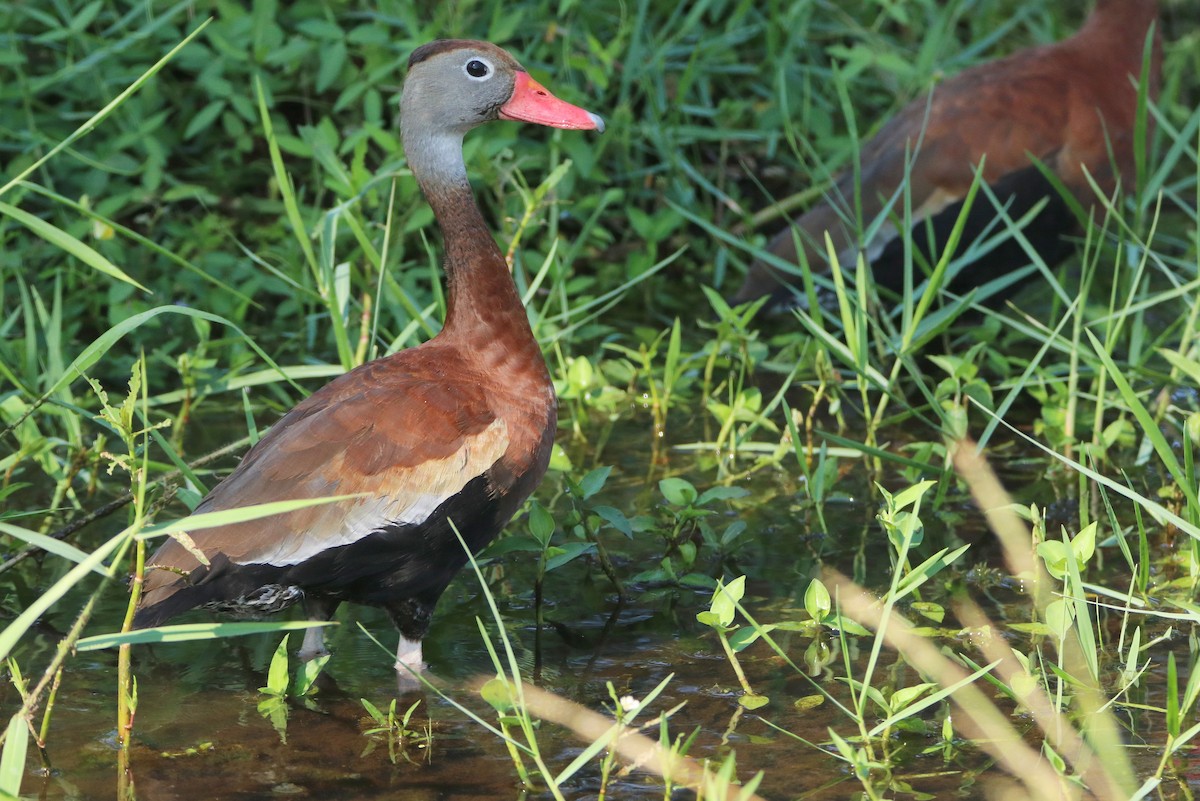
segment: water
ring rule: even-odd
[[[282,733],[258,709],[277,635],[136,649],[138,700],[131,777],[137,797],[145,799],[435,799],[447,801],[525,797],[503,742],[434,693],[398,688],[390,657],[362,635],[360,623],[390,646],[396,636],[382,614],[362,607],[343,607],[329,643],[334,656],[310,708],[292,704]],[[827,743],[829,727],[850,736],[855,729],[832,703],[799,710],[793,702],[817,691],[761,643],[740,656],[750,684],[772,703],[751,713],[738,706],[739,683],[714,634],[695,617],[709,602],[710,590],[651,584],[633,586],[623,606],[597,566],[580,559],[549,575],[544,592],[546,627],[537,627],[531,557],[515,555],[486,569],[525,678],[594,710],[611,706],[608,684],[620,695],[643,696],[668,676],[674,676],[654,707],[656,713],[687,702],[670,720],[671,736],[697,733],[691,756],[719,761],[735,750],[742,779],[766,771],[759,793],[768,798],[846,799],[860,786],[831,752],[804,745],[779,729],[814,743]],[[803,594],[822,564],[858,574],[875,587],[889,580],[890,552],[874,518],[878,505],[859,478],[843,479],[841,500],[826,507],[830,532],[815,532],[791,476],[766,470],[743,482],[755,500],[721,514],[748,522],[745,545],[725,562],[725,576],[748,575],[746,605],[762,623],[803,619]],[[23,789],[43,799],[112,799],[117,784],[114,742],[116,654],[82,653],[69,663],[49,734],[50,776],[28,776]],[[494,724],[495,714],[474,689],[477,681],[495,674],[475,619],[487,619],[494,643],[495,628],[474,576],[464,571],[442,599],[424,651],[433,675],[446,694]],[[933,709],[913,720],[913,730],[892,741],[897,770],[914,788],[938,797],[984,798],[973,772],[988,761],[972,748],[957,749],[947,760],[937,749],[941,720]],[[658,475],[644,476],[649,439],[643,426],[627,426],[615,434],[606,451],[622,463],[597,501],[642,514],[655,507]],[[385,709],[394,697],[401,712],[420,699],[412,728],[432,730],[429,745],[390,752],[386,740],[364,734],[372,725],[359,698]],[[974,539],[971,566],[994,562],[983,525],[965,504],[928,520],[927,539],[945,545]],[[68,603],[50,615],[17,655],[27,673],[45,662],[76,607]],[[629,543],[609,532],[606,541],[626,578],[654,565],[661,556],[661,543],[649,537]],[[557,726],[546,724],[538,739],[553,771],[566,767],[585,745]],[[610,799],[662,799],[661,781],[636,771],[613,780]],[[1023,599],[1001,584],[963,576],[958,577],[1019,619],[1028,618]],[[917,684],[921,678],[886,651],[876,681],[898,687]],[[124,606],[119,588],[108,593],[90,632],[118,627]],[[594,761],[566,786],[572,800],[597,797],[599,769]],[[841,656],[834,641],[830,661],[816,680],[844,701]],[[797,632],[779,632],[779,642],[799,665],[812,639]],[[869,644],[864,639],[850,660],[861,672]],[[1014,464],[1009,484],[1032,480],[1031,472]],[[10,687],[3,700],[10,708],[16,699]],[[667,454],[678,466],[693,458]]]

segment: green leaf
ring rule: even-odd
[[[1097,528],[1097,521],[1093,521],[1071,540],[1071,547],[1074,552],[1076,561],[1080,565],[1086,564],[1091,559],[1095,552]]]
[[[1036,550],[1038,555],[1042,558],[1048,572],[1055,578],[1060,580],[1064,578],[1067,572],[1067,544],[1057,540],[1048,540],[1039,543]]]
[[[133,279],[93,248],[59,228],[32,214],[4,202],[0,202],[0,213],[10,217],[50,244],[74,256],[84,263],[102,273],[125,282],[144,292],[150,293],[148,289]]]
[[[608,506],[596,506],[590,510],[602,519],[615,529],[623,534],[632,540],[634,534],[632,524],[624,513],[614,507]]]
[[[487,681],[480,689],[480,696],[499,713],[504,714],[514,707],[508,683],[498,677]]]
[[[904,509],[914,504],[931,488],[938,483],[932,480],[925,480],[911,486],[903,490],[895,495],[892,502],[896,510]]]
[[[346,62],[348,53],[345,43],[339,40],[327,46],[323,46],[321,50],[322,54],[317,74],[315,86],[318,93],[324,92],[335,82]]]
[[[320,674],[332,655],[326,653],[301,663],[296,673],[296,680],[293,687],[293,695],[298,696],[305,696],[309,694]]]
[[[184,140],[190,140],[197,134],[205,130],[211,126],[225,109],[227,101],[221,100],[213,100],[193,116],[186,128],[183,135]]]
[[[770,625],[760,627],[750,626],[744,626],[740,628],[728,637],[730,647],[736,652],[740,652],[757,640],[762,635],[770,632],[779,627]]]
[[[21,784],[25,773],[25,765],[29,736],[28,724],[20,710],[10,718],[6,732],[3,750],[0,754],[0,793],[19,799]]]
[[[718,586],[713,595],[710,607],[710,611],[722,627],[729,627],[732,623],[738,602],[742,599],[744,592],[745,576],[740,576],[729,583]]]
[[[914,568],[896,584],[895,597],[898,599],[912,592],[944,568],[955,562],[969,550],[969,546],[962,546],[951,553],[944,549],[935,554]]]
[[[750,495],[750,491],[742,487],[718,486],[710,488],[700,495],[696,501],[696,505],[703,506],[714,500],[730,500],[739,499]]]
[[[812,579],[805,593],[804,602],[805,609],[815,622],[823,622],[828,618],[832,608],[832,601],[828,591],[818,579]]]
[[[529,529],[532,536],[540,545],[543,549],[547,547],[552,537],[556,527],[554,519],[548,510],[538,502],[534,501],[531,506],[529,516]]]
[[[287,634],[282,640],[274,652],[269,669],[266,687],[260,688],[260,692],[279,697],[284,697],[287,693],[290,679],[289,670],[288,642],[291,634]]]
[[[745,521],[738,520],[731,523],[722,534],[719,541],[722,547],[728,546],[736,540],[747,528]]]
[[[891,700],[891,710],[894,712],[902,710],[911,705],[912,703],[938,685],[931,683],[923,683],[914,686],[897,689],[892,695]]]
[[[271,695],[258,702],[257,709],[262,716],[269,721],[281,740],[286,743],[286,733],[289,709],[288,703],[282,696]]]
[[[856,756],[854,748],[843,738],[836,733],[831,727],[827,729],[831,741],[843,759],[852,765],[856,763]]]
[[[794,707],[801,712],[816,708],[824,704],[825,698],[823,695],[818,694],[800,697],[793,702]]]
[[[1059,775],[1062,776],[1067,776],[1067,765],[1064,759],[1047,743],[1043,741],[1042,748],[1043,754],[1048,760]]]
[[[928,619],[938,623],[943,623],[945,616],[945,610],[942,605],[932,602],[922,602],[918,601],[911,605],[912,609]]]
[[[698,552],[697,546],[694,542],[688,541],[678,543],[677,548],[679,557],[689,569],[694,563]]]
[[[1046,624],[1050,629],[1060,640],[1065,638],[1071,626],[1073,616],[1071,604],[1059,598],[1046,605],[1045,616]]]
[[[570,473],[573,469],[573,465],[568,455],[561,444],[557,443],[552,447],[549,469],[555,471]]]
[[[569,387],[582,391],[588,389],[591,385],[594,371],[589,360],[585,357],[576,357],[570,361],[567,370],[567,383]]]
[[[689,587],[699,589],[715,589],[717,582],[710,576],[702,573],[690,572],[677,579],[680,587]]]
[[[377,707],[365,698],[360,698],[361,703],[374,722],[382,726],[387,725],[388,719]]]
[[[769,698],[766,696],[747,693],[738,698],[739,704],[743,707],[749,710],[759,709],[769,703]]]
[[[1192,384],[1200,385],[1200,362],[1194,359],[1190,359],[1171,350],[1161,347],[1158,351],[1159,355],[1163,357],[1176,369],[1186,374],[1190,380]]]
[[[574,541],[563,544],[555,555],[547,560],[546,571],[552,571],[574,560],[583,555],[595,551],[595,546],[590,542]]]
[[[690,506],[696,501],[698,494],[694,486],[686,480],[681,478],[666,478],[659,481],[659,488],[665,499],[674,506]]]
[[[829,619],[823,622],[831,628],[851,635],[864,637],[871,636],[872,632],[857,622],[850,618],[838,615],[831,615]]]
[[[673,323],[668,343],[668,349],[664,369],[664,380],[667,390],[669,391],[678,374],[678,364],[682,346],[681,321],[677,316]],[[683,220],[677,216],[673,215],[677,223]]]
[[[589,471],[579,483],[579,486],[584,500],[590,498],[602,489],[610,475],[612,468],[611,466],[602,466]]]

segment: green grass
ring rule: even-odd
[[[921,93],[941,74],[1073,31],[1082,11],[1005,0],[673,3],[479,2],[415,9],[411,3],[232,2],[137,6],[66,0],[0,7],[0,250],[0,531],[7,559],[0,565],[1,649],[16,696],[0,762],[0,793],[19,793],[26,751],[49,761],[58,681],[73,669],[74,648],[121,647],[112,700],[120,737],[137,736],[136,639],[245,634],[229,623],[122,636],[122,620],[89,621],[101,593],[119,594],[149,535],[169,533],[221,474],[202,453],[250,440],[307,392],[362,361],[422,342],[438,330],[444,309],[438,238],[399,149],[395,104],[408,52],[437,36],[487,37],[510,46],[551,90],[606,117],[603,138],[499,124],[467,140],[476,193],[507,253],[561,395],[561,425],[552,470],[531,508],[488,553],[483,580],[533,554],[528,588],[493,582],[495,623],[504,633],[501,588],[542,605],[554,575],[591,578],[641,604],[666,596],[701,616],[746,716],[765,697],[762,663],[818,680],[795,698],[771,689],[770,705],[834,704],[840,722],[822,735],[788,730],[780,735],[835,753],[866,798],[906,792],[920,752],[955,760],[989,747],[978,728],[1034,710],[1038,731],[1024,733],[1051,782],[1088,782],[1102,798],[1186,792],[1174,757],[1195,739],[1196,657],[1163,632],[1195,629],[1200,533],[1195,447],[1200,435],[1200,217],[1200,35],[1190,3],[1164,3],[1165,71],[1139,192],[1097,211],[1066,266],[1035,263],[1026,280],[1040,287],[997,309],[937,292],[888,305],[835,272],[836,311],[767,319],[723,302],[787,210],[811,204],[887,115]],[[854,557],[849,570],[881,598],[884,618],[924,620],[914,631],[885,627],[842,579],[798,577],[790,604],[757,606],[738,577],[773,558],[774,519],[807,533],[837,530],[848,497],[880,509],[864,536],[890,544],[890,575]],[[608,739],[644,724],[609,707],[613,727],[585,737],[584,760],[556,767],[537,749],[538,721],[567,713],[525,702],[513,642],[491,651],[506,691],[496,726],[526,784],[568,798],[585,775],[607,782],[615,769]],[[1011,648],[976,653],[953,636],[992,617],[961,599],[986,551],[969,540],[972,498],[1007,549],[1028,557],[1003,569],[1027,579],[1045,568],[1037,601],[998,622]],[[1132,760],[1105,705],[1139,710],[1157,759]],[[420,727],[406,715],[367,706],[394,759]],[[1007,498],[962,456],[977,443],[1020,501],[1011,516]],[[30,646],[31,626],[45,614],[57,614],[66,636],[46,654]],[[666,710],[650,738],[664,754],[701,747],[668,731]],[[878,668],[888,648],[917,669],[904,684]],[[741,749],[714,773],[757,775],[751,749]],[[843,542],[805,546],[841,565]],[[971,257],[971,245],[936,264],[949,273]],[[667,771],[661,788],[708,780]],[[1093,622],[1101,613],[1118,622],[1117,638]],[[1032,757],[992,752],[1000,767]],[[628,453],[631,429],[652,444]],[[718,588],[707,611],[694,596]],[[920,644],[947,648],[939,663]],[[1094,773],[1089,749],[1111,770]],[[737,797],[727,783],[711,797]]]

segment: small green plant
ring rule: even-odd
[[[544,582],[547,574],[559,569],[585,555],[596,555],[603,571],[617,589],[620,596],[624,596],[623,585],[599,537],[601,531],[608,528],[616,529],[628,537],[633,537],[633,525],[619,510],[605,506],[593,506],[590,502],[603,488],[611,472],[611,467],[594,468],[577,481],[569,474],[564,477],[570,507],[561,514],[562,524],[558,524],[549,510],[535,500],[529,504],[527,532],[511,534],[493,543],[480,554],[480,558],[494,558],[512,552],[536,553],[538,558],[533,590],[540,624]]]
[[[697,621],[708,626],[714,630],[743,690],[743,694],[739,699],[739,703],[744,707],[751,710],[759,708],[769,703],[769,697],[756,693],[751,687],[727,635],[737,630],[733,624],[736,608],[743,598],[745,587],[745,576],[740,576],[728,584],[718,583],[708,610],[697,613]]]
[[[602,491],[611,473],[611,467],[606,466],[593,469],[577,482],[569,475],[565,480],[572,508],[563,516],[563,528],[573,536],[577,543],[588,542],[593,547],[602,570],[617,590],[619,599],[624,600],[626,596],[624,585],[600,534],[610,530],[620,533],[627,539],[632,539],[636,530],[643,530],[649,525],[648,518],[641,516],[630,519],[622,512],[614,507],[595,503],[593,499]]]
[[[316,681],[331,656],[327,653],[310,660],[300,662],[294,674],[290,671],[288,643],[291,635],[286,633],[273,654],[268,672],[267,683],[258,690],[265,697],[260,700],[257,707],[260,714],[270,722],[280,736],[281,741],[286,742],[289,704],[298,702],[310,709],[317,708],[313,697],[317,691]]]
[[[630,382],[646,386],[641,395],[643,404],[649,407],[653,418],[655,443],[666,435],[667,417],[672,401],[689,369],[689,365],[681,358],[682,338],[680,321],[677,317],[670,329],[651,336],[649,331],[644,333],[637,348],[614,343],[607,344],[607,348],[625,357],[636,369],[629,377]],[[665,341],[666,347],[661,368],[657,363]]]
[[[412,762],[411,754],[413,750],[423,752],[425,761],[431,759],[432,724],[428,719],[422,729],[415,728],[412,723],[412,717],[421,703],[419,699],[411,704],[403,714],[397,715],[397,699],[392,699],[385,713],[365,698],[359,699],[373,725],[369,728],[365,729],[363,733],[370,741],[362,756],[368,755],[380,740],[386,743],[390,762],[395,764],[399,755]]]
[[[740,520],[733,521],[718,531],[709,521],[715,513],[714,504],[741,499],[748,495],[748,490],[741,487],[716,486],[700,492],[686,479],[674,477],[660,480],[658,486],[664,502],[657,509],[657,524],[654,529],[663,540],[664,554],[659,567],[634,576],[635,581],[659,582],[709,588],[716,584],[712,577],[699,569],[698,558],[706,545],[716,559],[722,559],[731,555],[739,545],[739,538],[746,532],[746,524]]]
[[[899,790],[905,785],[895,772],[897,757],[892,751],[892,741],[901,731],[926,731],[916,717],[921,711],[944,703],[953,691],[928,680],[898,687],[875,671],[884,639],[876,633],[864,667],[855,671],[848,656],[859,648],[853,641],[871,636],[871,632],[842,611],[823,582],[812,580],[805,590],[804,603],[807,619],[760,625],[743,606],[744,576],[717,588],[708,611],[698,613],[698,621],[714,629],[743,689],[742,704],[755,709],[768,701],[751,688],[737,654],[762,639],[791,669],[811,683],[816,693],[796,700],[797,707],[831,703],[857,728],[854,736],[846,736],[830,728],[830,744],[861,784],[868,798],[880,798],[887,790]],[[879,488],[886,504],[877,516],[895,552],[896,568],[881,604],[884,627],[895,606],[903,600],[926,617],[940,622],[943,612],[939,604],[907,600],[929,579],[956,561],[967,550],[966,546],[953,551],[945,548],[915,567],[909,567],[909,553],[922,542],[921,500],[937,482],[927,481],[893,494]],[[780,631],[798,631],[813,637],[799,666],[774,638]],[[821,679],[840,653],[844,673],[837,680],[849,690],[849,702],[843,701]],[[824,748],[793,732],[781,731],[815,748]],[[748,623],[740,628],[733,624],[738,611]],[[973,682],[987,671],[981,669],[968,680]]]
[[[987,410],[993,408],[992,390],[981,375],[979,362],[985,354],[988,342],[978,342],[961,355],[932,355],[928,358],[948,375],[935,386],[934,395],[942,410],[946,436],[955,440],[969,435],[968,417],[967,413],[969,409],[968,397]]]
[[[574,435],[582,438],[588,411],[603,413],[611,419],[619,419],[622,407],[628,402],[628,394],[611,383],[606,372],[618,373],[628,378],[632,371],[622,369],[623,365],[611,360],[603,361],[606,371],[598,370],[587,356],[579,355],[566,358],[559,375],[555,381],[556,393],[561,404],[571,411],[571,419]]]
[[[808,619],[786,620],[769,624],[761,624],[748,618],[748,624],[734,625],[736,611],[742,608],[746,576],[740,576],[727,584],[718,584],[708,610],[697,613],[697,621],[714,629],[745,693],[741,704],[750,708],[763,705],[768,700],[751,689],[736,655],[762,638],[776,632],[796,632],[812,638],[803,655],[804,672],[810,676],[819,676],[835,657],[830,643],[838,644],[834,636],[870,637],[870,632],[852,619],[841,614],[834,608],[829,592],[823,583],[816,579],[811,580],[804,594],[804,608]]]

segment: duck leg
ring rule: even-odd
[[[401,673],[406,673],[410,670],[417,672],[424,670],[424,663],[422,657],[422,641],[429,629],[434,605],[414,598],[408,598],[387,606],[387,610],[399,632],[399,642],[397,647],[395,669]]]
[[[296,655],[302,661],[306,662],[329,653],[325,643],[325,626],[306,628],[303,642]],[[319,621],[323,622],[331,620],[337,609],[339,602],[331,599],[308,595],[305,599],[304,603],[306,614],[310,621]]]

